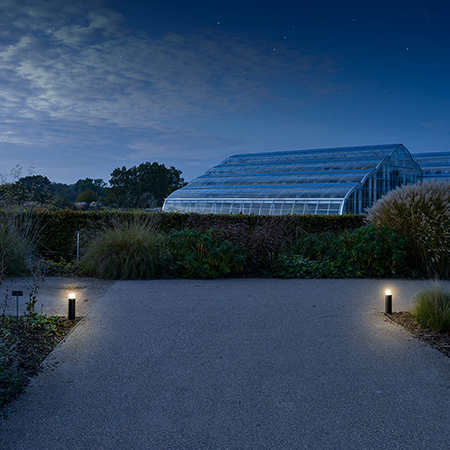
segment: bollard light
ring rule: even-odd
[[[68,298],[68,319],[70,320],[74,320],[75,318],[75,308],[76,294],[74,293],[69,293]]]
[[[12,296],[16,296],[16,321],[18,321],[19,317],[19,302],[18,298],[19,296],[23,296],[23,291],[12,291]]]
[[[386,290],[385,293],[385,314],[392,314],[392,291],[390,290]]]

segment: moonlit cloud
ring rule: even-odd
[[[333,71],[333,61],[316,56],[278,52],[277,56],[267,53],[270,43],[249,41],[229,33],[206,31],[202,34],[183,35],[168,33],[159,39],[152,39],[143,34],[133,35],[124,27],[125,19],[114,11],[103,9],[88,11],[81,17],[82,6],[63,9],[65,21],[52,9],[58,5],[54,2],[41,9],[29,1],[18,19],[11,20],[12,26],[24,32],[0,52],[1,71],[9,76],[9,85],[2,96],[6,102],[0,113],[5,118],[51,119],[87,123],[91,126],[114,126],[144,130],[168,131],[174,129],[174,119],[252,108],[278,95],[274,85],[272,90],[268,81],[276,77],[281,81],[293,78],[295,73],[306,87],[310,76],[311,88],[317,84],[317,75]],[[12,132],[11,143],[18,139]]]

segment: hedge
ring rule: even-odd
[[[223,229],[225,238],[233,242],[238,242],[252,240],[254,245],[260,245],[268,238],[273,239],[275,235],[277,239],[286,242],[295,240],[305,235],[318,232],[332,232],[339,233],[345,230],[351,231],[365,224],[365,215],[338,215],[334,216],[316,215],[295,215],[273,216],[244,215],[240,214],[230,215],[163,213],[151,213],[124,211],[75,211],[67,210],[54,212],[47,211],[27,212],[23,214],[35,220],[38,228],[38,241],[40,253],[47,258],[56,260],[63,259],[67,261],[73,260],[76,256],[76,231],[80,231],[80,237],[92,235],[92,231],[102,229],[121,219],[125,220],[138,215],[147,215],[152,214],[158,222],[160,230],[167,233],[172,230],[193,229],[204,231],[212,228]]]

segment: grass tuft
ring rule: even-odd
[[[444,290],[440,284],[436,283],[431,288],[420,291],[414,296],[415,305],[411,313],[420,327],[424,328],[429,326],[435,333],[441,333],[450,332],[450,292]]]
[[[35,235],[34,223],[26,218],[20,222],[17,215],[13,214],[2,214],[0,218],[0,274],[10,276],[22,276],[29,273],[28,260],[34,249]]]
[[[161,274],[162,264],[161,252],[162,236],[157,233],[154,220],[137,217],[131,220],[117,223],[105,230],[98,233],[88,246],[80,261],[85,273],[96,277],[110,279],[146,279],[153,278]]]

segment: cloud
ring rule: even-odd
[[[256,108],[264,102],[277,99],[277,84],[294,80],[315,90],[319,78],[333,70],[333,60],[317,55],[300,54],[291,50],[270,53],[273,43],[249,40],[237,35],[207,31],[186,35],[168,33],[157,40],[142,34],[132,34],[124,25],[125,19],[115,11],[104,9],[88,11],[82,2],[71,8],[63,8],[63,15],[54,13],[57,2],[53,1],[41,7],[35,2],[25,2],[17,19],[11,18],[11,26],[24,32],[0,52],[1,70],[10,73],[9,95],[16,96],[16,109],[8,112],[18,117],[48,117],[100,125],[106,122],[120,127],[165,129],[168,120]]]
[[[204,158],[205,153],[212,149],[223,148],[228,150],[243,144],[242,140],[196,132],[195,130],[188,130],[185,132],[180,132],[172,134],[163,134],[150,140],[143,140],[132,142],[127,146],[129,150],[128,155],[130,159],[150,159],[158,157],[171,158],[175,157],[187,160]]]
[[[4,150],[8,145],[41,149],[54,156],[59,148],[68,155],[76,151],[80,158],[98,163],[102,159],[134,164],[137,159],[180,158],[188,164],[203,162],[205,154],[215,149],[215,158],[223,159],[229,151],[242,145],[242,141],[200,131],[202,123],[214,120],[219,124],[223,117],[257,111],[269,105],[290,104],[293,88],[298,98],[333,88],[333,74],[336,68],[335,55],[302,53],[285,45],[273,51],[274,43],[265,39],[254,39],[233,33],[211,30],[197,30],[184,34],[169,32],[157,37],[133,30],[122,15],[110,8],[106,8],[101,0],[65,2],[58,0],[22,0],[19,4],[14,0],[0,0],[0,148]]]

